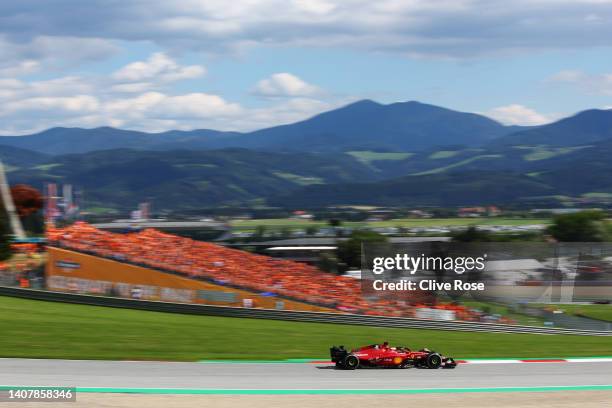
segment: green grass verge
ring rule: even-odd
[[[334,344],[343,344],[349,347],[387,340],[395,344],[403,344],[414,348],[429,347],[459,358],[496,357],[551,357],[612,355],[612,343],[606,337],[481,333],[387,328],[250,319],[184,315],[29,300],[0,296],[0,327],[4,328],[0,341],[0,357],[84,359],[114,359],[192,361],[217,359],[240,360],[256,360],[300,358],[327,358],[328,348]]]
[[[404,227],[408,228],[415,227],[425,228],[430,227],[453,226],[486,225],[519,226],[541,224],[549,224],[551,220],[542,218],[535,219],[523,218],[481,217],[483,218],[439,218],[421,219],[407,218],[368,222],[342,222],[343,226],[356,228],[363,227]],[[308,227],[324,228],[329,226],[327,222],[283,218],[285,219],[264,219],[234,220],[231,224],[234,229],[243,231],[248,230],[254,230],[258,226],[265,226],[268,230],[282,229],[286,228],[291,229],[304,229]]]
[[[529,304],[529,306],[551,309],[557,310],[561,310],[568,314],[612,322],[612,304],[605,305],[601,304]]]
[[[510,307],[503,305],[489,302],[471,301],[463,301],[460,303],[471,308],[479,309],[486,312],[487,308],[490,314],[499,314],[514,320],[520,325],[539,326],[543,326],[545,320],[514,312]]]
[[[401,226],[404,227],[422,227],[420,228],[447,226],[491,225],[510,226],[520,226],[542,224],[550,224],[550,219],[539,218],[537,219],[515,218],[488,217],[480,218],[441,218],[419,219],[406,218],[404,219],[396,219],[366,223],[368,226],[375,227]]]

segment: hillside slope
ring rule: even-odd
[[[562,119],[553,123],[526,130],[511,133],[492,142],[493,146],[528,145],[569,146],[582,145],[600,141],[612,139],[612,110],[603,110],[593,109],[584,111],[570,117]]]
[[[85,207],[132,208],[145,199],[154,202],[157,209],[199,208],[234,203],[248,203],[253,200],[287,192],[306,185],[349,182],[356,180],[376,180],[378,176],[367,166],[347,155],[330,155],[295,153],[291,154],[256,152],[243,149],[230,149],[211,151],[195,151],[179,150],[167,152],[130,150],[122,149],[52,157],[43,163],[29,168],[22,168],[11,173],[11,183],[23,182],[39,186],[46,182],[68,183],[85,192]]]
[[[321,207],[337,205],[377,205],[407,207],[414,206],[456,206],[510,203],[530,198],[555,194],[556,190],[547,184],[522,175],[502,172],[459,172],[448,174],[436,174],[406,177],[374,183],[355,183],[325,186],[310,186],[269,199],[270,204],[285,207]]]

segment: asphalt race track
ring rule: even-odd
[[[404,389],[571,386],[612,385],[612,362],[506,364],[460,365],[454,370],[400,369],[361,369],[353,371],[338,370],[329,364],[306,363],[202,363],[54,360],[18,359],[0,359],[0,385],[29,386],[55,386],[129,388],[255,389]]]

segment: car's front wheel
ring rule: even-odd
[[[442,357],[438,354],[436,353],[432,353],[427,356],[426,363],[427,367],[431,369],[437,369],[441,366],[442,362]]]

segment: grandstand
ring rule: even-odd
[[[431,293],[411,293],[392,298],[363,297],[360,280],[324,272],[309,264],[273,258],[178,236],[151,229],[125,234],[117,234],[100,230],[85,222],[78,222],[64,228],[48,227],[47,232],[49,259],[47,265],[48,286],[52,289],[79,291],[127,296],[126,288],[138,288],[140,298],[147,298],[146,293],[164,293],[168,296],[148,297],[152,299],[238,306],[317,311],[335,311],[370,315],[420,317],[424,308],[451,311],[454,317],[463,320],[471,320],[476,317],[465,306],[437,304]],[[118,289],[120,293],[109,293],[109,289]],[[86,283],[82,289],[77,288],[79,283]],[[70,288],[70,282],[77,286]],[[198,293],[191,297],[188,293]]]
[[[177,236],[150,229],[128,234],[116,234],[100,230],[86,223],[78,222],[65,228],[48,227],[47,235],[50,247],[56,247],[124,263],[180,275],[190,279],[210,282],[220,286],[236,288],[250,291],[254,294],[264,294],[346,312],[394,316],[412,316],[412,309],[401,301],[377,299],[366,299],[361,296],[360,281],[324,272],[310,265],[286,260],[281,260]]]

